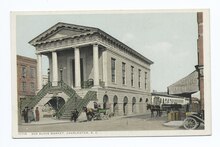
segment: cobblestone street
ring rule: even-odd
[[[125,116],[123,117],[114,117],[107,120],[97,120],[89,122],[81,121],[76,122],[76,123],[68,121],[69,120],[57,123],[39,124],[36,123],[34,124],[25,124],[19,125],[18,130],[19,128],[19,132],[39,132],[68,131],[117,131],[134,130],[132,131],[139,130],[181,130],[184,128],[178,127],[168,127],[163,125],[167,120],[166,116],[154,118],[150,118],[150,114],[146,114],[144,115]]]

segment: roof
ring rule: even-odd
[[[31,45],[36,46],[39,44],[45,44],[43,43],[53,42],[59,40],[63,40],[69,38],[75,38],[88,35],[97,34],[110,40],[120,46],[128,52],[136,56],[141,59],[150,64],[153,64],[153,61],[150,60],[139,53],[125,44],[115,38],[103,31],[97,28],[93,27],[84,26],[59,22],[36,37],[29,42]],[[69,32],[66,34],[63,33],[63,35],[61,31],[63,31],[65,30]],[[60,34],[58,35],[56,35],[58,32],[61,32]]]
[[[196,70],[194,71],[185,77],[181,79],[173,84],[169,86],[168,86],[167,90],[168,88],[168,93],[171,94],[191,94],[196,92],[199,91],[198,80],[198,73]]]
[[[154,96],[161,96],[170,97],[181,98],[185,98],[180,96],[168,94],[167,92],[152,92],[151,95]]]

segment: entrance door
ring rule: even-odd
[[[73,77],[72,76],[73,82],[73,87],[75,87],[75,61],[73,58],[72,63],[72,75]],[[84,76],[83,69],[83,60],[81,57],[80,62],[80,72],[81,80],[81,84],[84,80],[84,78],[83,74]]]

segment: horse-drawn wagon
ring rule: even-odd
[[[95,109],[84,107],[83,109],[86,114],[87,118],[88,121],[95,120],[104,120],[109,119],[109,109],[103,109],[101,108]]]

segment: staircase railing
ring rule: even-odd
[[[86,105],[92,100],[96,100],[97,96],[97,92],[95,91],[88,91],[86,95],[84,97],[80,103],[80,101],[76,104],[77,108],[77,109],[79,112],[80,114],[82,111],[84,106],[88,106]]]
[[[65,115],[63,114],[70,115],[71,115],[71,111],[74,109],[77,109],[79,111],[79,115],[80,115],[82,111],[84,106],[85,106],[90,102],[88,101],[95,100],[96,100],[97,94],[97,92],[95,91],[88,91],[86,95],[85,95],[83,99],[81,98],[73,97],[68,100],[60,110],[57,114],[58,119],[59,118],[63,118],[61,117]]]
[[[26,103],[22,106],[22,111],[26,106],[30,107],[34,107],[47,93],[51,86],[51,83],[49,82],[45,85],[44,86],[37,94],[37,95],[34,96],[31,101]]]

